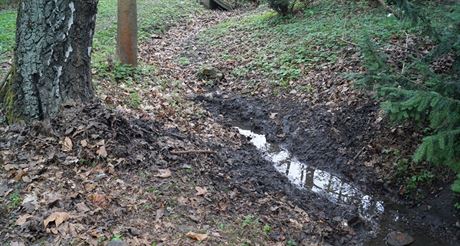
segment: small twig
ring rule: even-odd
[[[216,154],[216,152],[215,151],[207,150],[188,150],[184,151],[171,151],[170,153],[174,155],[178,155],[191,154]]]
[[[358,46],[358,45],[341,37],[340,39],[339,37],[340,40],[344,42],[353,46]]]
[[[365,149],[365,147],[363,147],[355,156],[353,159],[354,162],[362,153]]]

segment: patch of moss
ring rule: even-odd
[[[13,89],[13,83],[15,76],[16,71],[15,70],[14,66],[13,66],[9,75],[5,82],[5,83],[0,90],[0,106],[4,109],[6,120],[6,122],[10,124],[13,123],[20,121],[20,119],[14,109],[15,101],[15,93]]]

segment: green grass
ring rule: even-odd
[[[20,206],[20,205],[22,202],[22,198],[18,192],[13,192],[9,197],[9,203],[8,205],[9,209],[15,209]]]
[[[15,41],[15,36],[16,16],[16,12],[12,10],[1,10],[0,13],[0,30],[2,30],[0,33],[0,61],[4,61],[6,58],[7,53],[11,52],[13,49]]]
[[[164,32],[176,22],[187,18],[196,12],[203,11],[201,6],[195,1],[175,0],[161,1],[163,0],[137,0],[138,6],[139,38],[140,42],[147,40],[153,34],[160,34]],[[93,63],[96,68],[101,67],[106,62],[108,57],[114,58],[116,53],[117,7],[117,0],[99,0],[95,38],[93,46]],[[13,49],[15,41],[15,31],[16,11],[12,9],[7,10],[0,10],[0,62],[7,59]]]
[[[260,11],[241,19],[231,19],[203,32],[200,36],[201,41],[216,46],[229,40],[240,46],[243,42],[245,47],[254,47],[248,49],[227,45],[225,50],[221,52],[220,59],[226,60],[230,57],[237,59],[245,58],[252,61],[234,70],[234,75],[243,78],[247,71],[260,71],[270,80],[281,86],[287,86],[289,81],[294,81],[298,79],[307,71],[323,65],[336,63],[345,47],[351,44],[359,44],[365,36],[369,35],[380,42],[384,42],[394,37],[403,36],[407,33],[419,32],[420,30],[408,21],[400,21],[390,16],[381,8],[370,7],[367,1],[348,1],[341,3],[337,1],[324,0],[303,9],[303,13],[288,17],[280,17],[272,10]],[[438,6],[432,14],[438,16],[442,16],[442,8]]]
[[[139,37],[140,42],[147,40],[152,34],[160,34],[164,32],[176,22],[186,18],[192,14],[203,10],[195,1],[173,0],[166,1],[156,0],[138,0],[138,15]],[[108,56],[114,57],[116,52],[116,26],[117,0],[100,0],[98,7],[98,14],[93,48],[95,52],[93,54],[93,62],[97,64],[106,61]]]

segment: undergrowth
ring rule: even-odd
[[[440,5],[444,13],[442,17],[432,15],[432,10],[440,4],[430,3],[422,7],[418,7],[407,1],[400,1],[405,3],[401,7],[411,7],[418,12],[412,14],[408,8],[403,13],[411,14],[408,21],[419,31],[414,33],[416,39],[414,49],[404,52],[409,53],[403,61],[394,61],[391,50],[398,46],[398,42],[389,45],[382,42],[374,42],[375,38],[371,35],[364,37],[361,45],[364,56],[364,64],[367,70],[358,80],[359,84],[373,87],[377,91],[377,95],[384,100],[382,107],[394,122],[410,121],[421,127],[430,127],[413,157],[414,162],[419,163],[426,161],[435,165],[443,165],[450,168],[459,175],[452,187],[453,191],[460,193],[460,67],[460,5],[456,4],[448,5]],[[435,175],[424,169],[419,175],[413,176],[407,187],[414,190],[416,183],[431,180]]]
[[[361,47],[362,61],[367,69],[366,75],[359,80],[358,84],[376,85],[379,97],[389,99],[381,105],[389,114],[392,119],[398,122],[409,120],[422,127],[430,127],[423,134],[428,134],[414,156],[413,163],[423,163],[416,167],[411,166],[403,176],[407,190],[416,190],[419,186],[432,184],[437,174],[429,168],[425,170],[426,161],[436,164],[450,166],[455,172],[460,172],[459,153],[459,122],[460,118],[458,73],[458,47],[459,43],[457,15],[459,4],[442,4],[423,0],[424,6],[416,6],[402,0],[394,1],[392,8],[398,10],[397,17],[383,8],[374,6],[367,1],[341,1],[323,0],[296,10],[294,15],[282,16],[265,7],[243,18],[234,18],[220,24],[200,34],[200,41],[212,46],[219,46],[225,44],[217,58],[223,60],[247,61],[231,71],[232,75],[250,84],[251,73],[261,72],[264,79],[256,83],[270,83],[281,88],[289,89],[311,71],[320,70],[350,55],[346,49],[350,46]],[[403,45],[399,41],[413,38],[424,45],[416,54],[409,54],[404,60],[388,57],[384,53],[394,46]],[[445,68],[433,68],[444,63],[452,67],[446,71],[437,71]],[[453,187],[455,191],[460,191],[460,175]],[[304,88],[307,93],[315,88]]]
[[[215,46],[224,43],[228,44],[220,55],[220,59],[230,59],[239,60],[246,59],[250,61],[233,71],[233,75],[244,79],[250,71],[260,71],[272,84],[283,87],[287,87],[312,70],[320,68],[328,64],[334,64],[343,56],[345,48],[352,44],[357,44],[365,35],[369,34],[383,41],[415,31],[419,27],[415,27],[406,22],[402,22],[393,16],[388,16],[383,9],[373,7],[366,1],[341,2],[329,0],[323,0],[299,9],[295,15],[281,16],[265,7],[265,11],[259,11],[242,19],[231,19],[216,26],[200,34],[200,41]],[[245,45],[237,50],[232,43]],[[244,33],[244,35],[232,35],[232,33]],[[257,47],[257,49],[247,49],[243,47]],[[240,40],[234,40],[237,36]]]

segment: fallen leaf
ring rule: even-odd
[[[205,240],[208,236],[207,234],[202,234],[191,232],[189,232],[185,235],[188,237],[194,240],[201,241]]]
[[[155,221],[158,221],[164,216],[165,210],[162,208],[158,209],[156,212],[156,216]]]
[[[22,242],[11,242],[11,244],[9,245],[14,246],[24,246],[26,245]]]
[[[24,215],[20,216],[16,221],[16,225],[20,226],[24,224],[26,223],[24,222],[28,221],[26,220],[34,216],[27,214]]]
[[[44,220],[44,224],[45,228],[47,227],[50,222],[55,222],[56,227],[57,227],[70,218],[70,215],[66,212],[55,212],[48,216],[48,218]]]
[[[202,187],[196,186],[195,189],[197,191],[196,196],[203,196],[207,194],[207,189],[206,187]]]
[[[23,170],[19,170],[15,176],[14,178],[16,181],[20,181],[23,177],[27,175],[27,173]]]
[[[62,149],[64,152],[68,152],[72,150],[73,149],[73,145],[72,141],[69,137],[65,137],[65,138],[62,144]]]
[[[109,200],[107,196],[102,194],[92,194],[88,197],[91,202],[100,207],[105,207],[107,204]]]
[[[87,183],[86,185],[85,183],[85,187],[84,185],[86,191],[89,192],[90,192],[96,189],[97,185],[96,187],[96,184],[92,183]]]
[[[97,153],[98,156],[105,158],[108,156],[105,146],[104,144],[103,146],[102,146],[98,149],[96,153]]]
[[[96,145],[97,146],[105,146],[105,140],[101,140],[97,142]]]
[[[155,176],[157,177],[164,178],[168,178],[172,176],[172,172],[168,169],[160,169],[158,170],[159,172],[160,173]]]
[[[86,140],[81,140],[80,143],[82,147],[87,147],[88,145],[88,141]]]
[[[7,164],[3,166],[3,168],[5,171],[9,171],[14,169],[18,169],[19,167],[18,165],[8,164]]]
[[[91,210],[86,206],[86,204],[84,202],[82,202],[75,205],[76,206],[76,210],[79,212],[84,212],[82,213],[87,212]]]
[[[54,192],[49,192],[51,193],[46,192],[45,194],[44,192],[44,203],[46,203],[49,207],[53,206],[53,204],[56,204],[63,199],[63,197],[60,193]]]
[[[28,194],[26,195],[25,196],[25,197],[22,202],[22,206],[26,206],[24,205],[30,204],[32,208],[33,207],[36,207],[38,204],[38,199],[36,195],[34,194]]]
[[[180,196],[182,197],[178,197],[177,200],[180,205],[187,205],[188,201],[188,199],[184,197]]]

